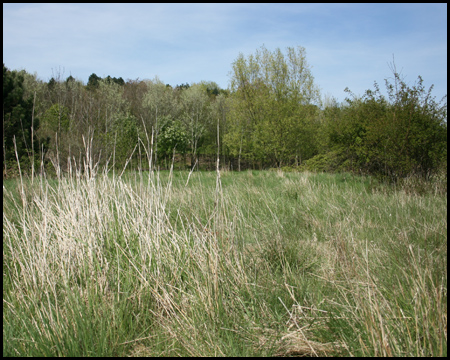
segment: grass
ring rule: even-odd
[[[77,173],[55,180],[45,178],[6,180],[3,186],[3,356],[447,356],[447,197],[437,192],[414,193],[377,184],[368,177],[353,177],[348,174],[321,174],[267,171],[217,172],[129,172],[120,177],[94,172],[87,176]]]

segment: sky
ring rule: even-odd
[[[447,4],[317,4],[222,3],[178,4],[169,3],[159,4],[88,4],[84,3],[72,4],[16,4],[3,3],[3,62],[8,69],[26,71],[45,81],[58,76],[64,79],[70,75],[86,84],[92,72],[101,77],[111,76],[125,79],[154,79],[156,75],[163,82],[172,86],[203,81],[213,81],[226,90],[230,85],[232,65],[241,52],[247,58],[263,45],[270,51],[280,48],[284,53],[287,47],[303,47],[314,78],[323,96],[334,97],[341,103],[348,95],[343,91],[347,87],[357,96],[363,95],[366,89],[372,89],[375,81],[384,89],[384,80],[393,76],[390,65],[393,61],[408,85],[413,86],[420,74],[427,89],[434,83],[433,95],[439,100],[447,93]]]

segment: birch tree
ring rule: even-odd
[[[242,145],[246,142],[247,152],[263,163],[276,163],[279,167],[284,163],[292,163],[298,154],[307,153],[310,146],[298,141],[299,138],[307,139],[307,123],[310,119],[311,105],[319,102],[319,91],[314,82],[310,67],[306,59],[306,53],[304,48],[300,46],[296,48],[288,47],[284,53],[278,48],[272,52],[263,47],[247,57],[240,53],[234,64],[231,76],[231,88],[235,101],[234,115],[230,121],[240,125],[233,128],[241,133],[228,136],[228,144],[232,149],[237,147],[230,142],[240,138],[240,154],[243,149]]]
[[[208,121],[211,121],[211,111],[209,107],[209,99],[207,94],[202,87],[201,84],[194,84],[182,92],[181,96],[182,118],[183,123],[184,123],[189,141],[189,149],[191,160],[191,166],[194,166],[196,161],[198,160],[198,150],[206,130]]]
[[[143,107],[148,110],[147,117],[141,119],[143,122],[147,131],[151,132],[153,128],[154,138],[154,145],[155,163],[157,163],[158,155],[158,138],[162,129],[167,125],[167,122],[176,117],[178,111],[177,102],[176,103],[172,88],[168,87],[156,77],[154,80],[147,82],[147,91],[143,99]]]

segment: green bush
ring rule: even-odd
[[[345,157],[345,155],[342,151],[336,150],[321,154],[319,154],[303,162],[303,163],[299,168],[304,171],[319,172],[332,172],[347,171],[349,167],[349,161]]]

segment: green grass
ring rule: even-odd
[[[342,356],[447,356],[447,196],[430,190],[419,194],[378,184],[369,177],[272,171],[220,172],[220,178],[213,172],[162,171],[158,173],[125,173],[121,178],[99,174],[91,179],[75,175],[55,180],[42,178],[5,181],[3,196],[3,355],[8,356]]]

